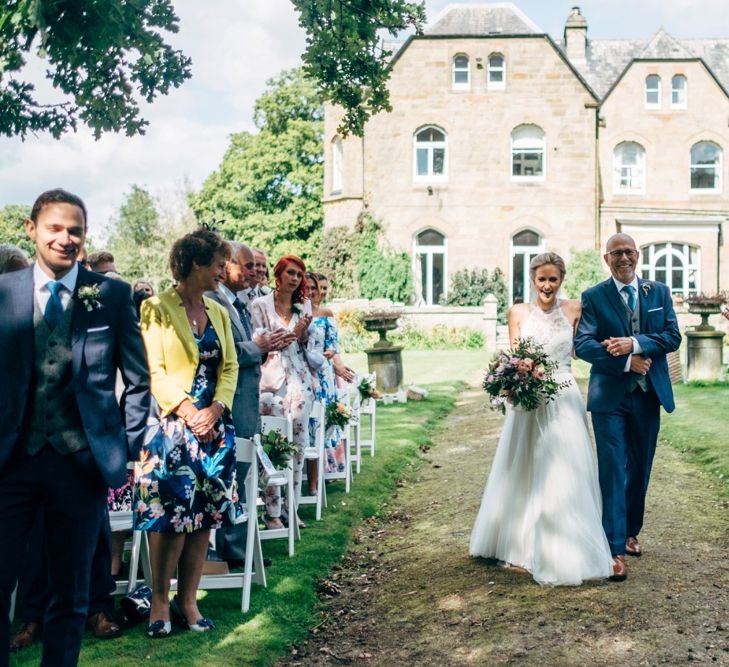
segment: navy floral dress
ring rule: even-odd
[[[227,411],[215,425],[215,437],[209,443],[201,443],[179,417],[173,414],[158,420],[151,420],[139,460],[135,465],[135,487],[134,500],[136,529],[167,533],[189,533],[197,530],[230,526],[243,511],[239,502],[236,477],[235,431]],[[213,400],[221,354],[218,338],[209,321],[201,337],[195,336],[199,352],[199,363],[190,392],[190,398],[198,409],[208,407]]]

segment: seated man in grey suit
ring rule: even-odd
[[[226,279],[215,292],[209,292],[205,294],[226,308],[230,316],[239,365],[238,380],[232,410],[232,417],[237,437],[251,438],[259,429],[259,398],[260,366],[267,352],[281,349],[290,343],[290,334],[282,331],[258,335],[253,334],[251,321],[247,308],[235,294],[256,282],[255,265],[252,250],[242,243],[230,242],[232,253],[226,265]],[[216,532],[216,551],[219,557],[235,566],[241,565],[244,558],[247,522]],[[247,464],[238,464],[237,476],[240,484],[247,473]]]

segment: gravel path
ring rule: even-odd
[[[433,447],[424,453],[424,465],[409,478],[404,479],[384,518],[360,530],[349,553],[322,588],[321,622],[283,664],[309,666],[345,664],[390,667],[397,665],[475,665],[602,666],[677,665],[689,662],[729,665],[729,503],[720,499],[718,488],[687,456],[664,444],[658,447],[643,534],[644,557],[629,559],[629,579],[624,583],[597,582],[574,588],[541,588],[527,574],[468,557],[468,541],[503,418],[487,410],[484,394],[471,388],[459,397],[458,406],[435,434]]]

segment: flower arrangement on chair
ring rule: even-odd
[[[351,408],[346,404],[340,401],[331,401],[326,408],[326,424],[327,428],[336,427],[342,428],[348,425],[353,416]]]
[[[280,431],[272,430],[263,435],[261,443],[264,450],[274,467],[278,470],[286,468],[290,459],[297,451],[297,444],[286,439]]]
[[[363,376],[359,383],[357,388],[359,392],[362,401],[369,399],[376,399],[380,398],[380,394],[375,385],[375,379],[373,374]]]

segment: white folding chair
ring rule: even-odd
[[[376,400],[372,398],[367,398],[360,401],[360,408],[359,412],[360,420],[360,429],[363,428],[362,424],[364,417],[368,417],[369,427],[369,437],[360,439],[360,450],[369,450],[371,456],[375,456],[376,438]]]
[[[266,485],[285,487],[288,500],[288,527],[270,529],[270,528],[260,531],[261,540],[284,538],[288,538],[289,546],[289,556],[295,556],[295,540],[300,538],[297,510],[297,502],[293,477],[293,456],[289,461],[287,468],[282,471],[280,475],[270,475]],[[263,436],[270,431],[279,431],[288,441],[293,441],[293,424],[290,416],[285,417],[261,416],[261,431]],[[259,455],[263,452],[262,446],[259,450]]]
[[[248,526],[243,573],[203,574],[199,588],[205,590],[241,588],[242,592],[241,608],[243,613],[248,612],[250,605],[250,595],[252,582],[267,587],[262,551],[260,533],[258,526],[258,511],[257,507],[258,491],[258,464],[257,451],[260,444],[260,437],[257,433],[252,439],[244,438],[235,438],[237,462],[250,464],[245,480],[245,503]]]
[[[345,425],[340,431],[340,438],[342,439],[344,447],[345,463],[343,471],[333,471],[325,472],[324,477],[324,481],[330,481],[345,480],[345,492],[350,494],[352,478],[352,466],[350,442],[350,436],[349,427]],[[343,402],[344,398],[340,395],[339,400]],[[326,505],[326,491],[325,493],[325,507]],[[327,437],[325,428],[325,438]]]
[[[325,483],[324,479],[325,463],[325,453],[324,449],[325,435],[325,410],[323,401],[315,401],[310,416],[310,424],[313,419],[315,426],[315,433],[314,444],[307,446],[304,450],[304,457],[305,463],[313,460],[317,461],[317,492],[313,495],[300,495],[298,499],[298,505],[316,505],[316,521],[321,520],[322,509],[325,505]],[[306,464],[303,469],[308,481],[308,472]]]
[[[361,471],[361,449],[360,426],[360,396],[358,388],[359,377],[355,376],[353,383],[346,384],[343,396],[346,403],[350,408],[352,412],[352,417],[346,429],[348,429],[348,446],[354,450],[350,455],[350,462],[355,465],[355,470],[358,475]]]

